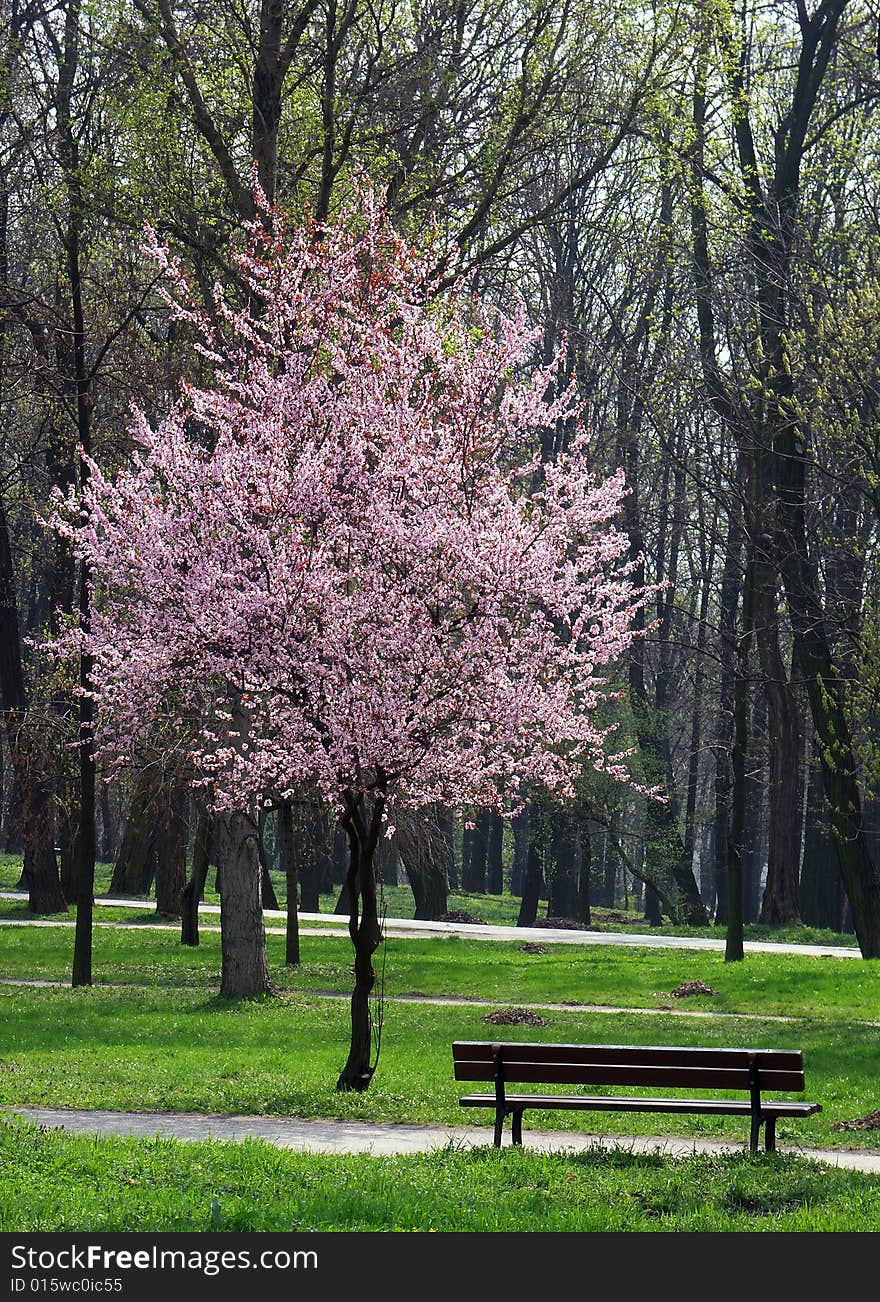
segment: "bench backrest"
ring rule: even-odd
[[[803,1058],[800,1050],[620,1046],[535,1043],[467,1042],[453,1043],[455,1080],[469,1081],[494,1081],[499,1059],[505,1082],[530,1082],[546,1084],[652,1086],[682,1088],[721,1088],[740,1090],[804,1091],[805,1085]]]

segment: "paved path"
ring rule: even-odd
[[[329,1153],[365,1152],[375,1155],[424,1152],[451,1144],[460,1147],[486,1146],[491,1143],[491,1130],[485,1127],[427,1126],[409,1124],[193,1114],[92,1111],[14,1107],[3,1111],[45,1127],[60,1127],[71,1132],[146,1137],[160,1136],[184,1141],[260,1139],[285,1149]],[[744,1151],[745,1144],[675,1137],[643,1136],[600,1136],[571,1132],[526,1130],[522,1133],[526,1148],[544,1151],[583,1151],[597,1147],[608,1149],[620,1146],[634,1152],[660,1152],[673,1156]],[[880,1174],[880,1151],[813,1149],[781,1145],[780,1150],[837,1166]]]
[[[389,1003],[412,1003],[429,1005],[496,1009],[514,1006],[540,1012],[572,1012],[594,1014],[619,1014],[672,1015],[703,1019],[733,1019],[786,1023],[801,1020],[793,1016],[692,1009],[665,1004],[654,1007],[641,1007],[598,1005],[569,1001],[559,1003],[541,1002],[528,1002],[512,1005],[510,1001],[484,999],[448,995],[386,994],[382,998]],[[154,984],[105,981],[98,980],[93,983],[92,989],[153,990],[158,989],[216,992],[216,987],[177,984],[161,987]],[[0,986],[70,989],[70,981],[39,978],[0,977]],[[350,1002],[351,992],[317,989],[291,989],[286,993],[294,993],[309,998],[323,998]],[[877,1027],[880,1023],[864,1020],[861,1025]]]
[[[423,939],[430,936],[453,936],[476,940],[578,945],[600,945],[673,949],[725,951],[725,938],[712,936],[685,937],[648,933],[628,933],[536,927],[524,928],[502,925],[449,923],[387,918],[384,925],[389,936],[405,939]],[[855,947],[756,941],[745,941],[745,952],[786,953],[847,959],[860,958],[860,951]],[[348,937],[347,920],[340,915],[299,913],[302,934],[318,934]],[[97,906],[152,910],[156,904],[150,900],[98,897]],[[0,926],[74,926],[73,920],[40,920],[2,919]],[[177,924],[145,923],[114,923],[105,921],[94,924],[99,927],[152,928],[177,928]],[[264,910],[268,934],[283,934],[284,928],[271,926],[272,921],[285,922],[284,911]],[[1,891],[0,899],[24,901],[28,898],[23,892]],[[219,914],[219,905],[201,904],[199,917]],[[204,930],[217,931],[218,927],[207,924]],[[320,923],[320,930],[311,929]]]

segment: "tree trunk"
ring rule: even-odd
[[[806,801],[803,864],[800,884],[799,901],[802,920],[811,926],[826,927],[838,931],[841,927],[844,899],[843,883],[833,844],[824,789],[821,764],[813,752],[810,757],[808,787]]]
[[[196,824],[194,836],[191,875],[181,894],[181,944],[196,947],[200,944],[199,929],[199,904],[203,896],[209,868],[211,849],[211,832],[210,817],[206,806],[201,798],[196,797]]]
[[[186,788],[180,783],[174,782],[164,788],[159,813],[156,839],[157,855],[156,888],[156,909],[159,916],[176,919],[182,916],[182,893],[186,884],[186,854],[188,835],[186,812],[187,797]]]
[[[534,807],[529,807],[527,851],[521,902],[517,923],[521,927],[533,927],[536,921],[543,881],[543,848],[541,842],[540,821],[535,815]]]
[[[510,885],[511,894],[521,896],[525,874],[528,849],[528,834],[529,814],[528,805],[524,805],[522,809],[512,818],[512,829],[514,845]]]
[[[367,1089],[377,1066],[381,1037],[381,1018],[375,1029],[369,1003],[375,980],[372,957],[382,938],[378,917],[374,859],[385,803],[384,789],[379,789],[370,799],[361,792],[349,791],[345,793],[345,811],[341,820],[349,841],[350,860],[346,883],[349,902],[349,931],[355,954],[354,970],[355,981],[351,999],[351,1037],[348,1059],[337,1081],[337,1091],[363,1091]],[[374,1029],[376,1033],[376,1056],[372,1064]]]
[[[110,894],[145,896],[149,893],[156,867],[157,799],[156,778],[144,770],[137,774],[128,816],[109,890]]]
[[[576,853],[577,843],[577,830],[573,811],[559,806],[555,813],[550,849],[551,865],[548,875],[548,917],[571,919],[576,917],[578,906]]]
[[[14,573],[5,504],[0,494],[0,694],[2,698],[4,723],[11,761],[21,798],[25,861],[27,866],[28,906],[31,913],[48,914],[66,911],[66,901],[63,894],[54,853],[52,805],[45,782],[45,757],[32,734],[33,726],[27,715],[28,704],[24,680]]]
[[[218,815],[215,824],[222,875],[221,906],[221,939],[222,961],[220,994],[231,999],[246,999],[273,992],[267,961],[266,940],[261,903],[257,824],[249,815],[239,811]]]
[[[580,823],[580,870],[578,882],[577,907],[576,919],[587,926],[591,925],[591,887],[592,841],[591,830],[589,821],[586,817],[582,817]]]
[[[457,892],[459,888],[458,872],[455,855],[455,844],[454,823],[451,809],[445,805],[436,805],[439,833],[443,846],[443,860],[446,865],[446,874],[448,891]]]
[[[102,782],[100,788],[101,838],[101,862],[107,863],[113,862],[116,843],[116,822],[110,795],[110,785],[106,782]]]
[[[798,813],[798,780],[800,769],[800,731],[796,706],[779,646],[775,579],[766,565],[761,568],[766,571],[756,593],[756,637],[768,710],[769,764],[769,827],[768,872],[760,916],[760,923],[771,926],[798,925],[799,921],[797,893],[800,852]]]
[[[737,643],[737,655],[734,681],[732,773],[731,817],[728,841],[727,879],[727,922],[725,962],[741,961],[744,955],[743,942],[743,849],[745,829],[746,767],[748,748],[748,688],[749,660],[753,626],[754,602],[754,560],[749,558],[743,595],[742,627]]]
[[[258,834],[257,843],[261,872],[261,902],[264,910],[280,911],[279,905],[270,874],[270,864],[264,840],[266,817],[266,811],[261,809],[258,819]]]
[[[478,809],[473,816],[473,827],[470,831],[469,852],[467,858],[467,873],[462,875],[462,886],[464,891],[470,893],[485,893],[486,887],[487,856],[489,828],[489,810]]]
[[[286,880],[287,909],[285,951],[285,963],[289,966],[297,966],[300,962],[300,946],[297,892],[298,881],[297,840],[294,826],[293,807],[288,799],[280,804],[278,812],[278,833],[281,867]]]
[[[742,858],[743,886],[743,914],[745,923],[757,922],[760,910],[762,873],[765,860],[765,801],[767,762],[767,705],[762,683],[757,682],[751,693],[753,698],[749,727],[749,750],[745,778],[745,816]]]
[[[415,900],[415,919],[434,920],[442,918],[448,910],[447,879],[446,873],[447,843],[440,833],[436,817],[436,810],[433,806],[423,811],[400,811],[397,820],[397,836],[399,853]]]
[[[504,886],[502,849],[503,845],[503,820],[501,814],[491,809],[488,813],[487,878],[487,890],[489,894],[502,895]]]

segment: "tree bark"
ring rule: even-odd
[[[530,804],[528,820],[526,862],[520,908],[516,926],[531,927],[535,925],[543,882],[543,849],[540,822],[534,809]]]
[[[592,856],[592,839],[590,823],[586,817],[582,817],[580,823],[580,869],[578,881],[577,908],[576,919],[586,925],[591,925],[591,878]]]
[[[573,811],[567,808],[558,808],[555,812],[550,850],[551,864],[548,876],[548,917],[571,919],[576,917],[578,909],[576,850],[577,846],[577,828]]]
[[[488,814],[487,875],[487,893],[501,896],[504,887],[502,850],[503,844],[503,820],[501,814],[491,809]]]
[[[298,878],[297,839],[295,834],[293,808],[289,799],[281,802],[278,812],[278,832],[281,867],[285,877],[287,901],[286,933],[285,944],[285,963],[289,966],[298,966],[300,961],[299,915],[297,898]]]
[[[199,927],[199,904],[203,896],[209,868],[211,851],[211,826],[209,813],[203,799],[196,797],[196,824],[194,837],[191,875],[181,894],[181,944],[196,947],[200,944]]]
[[[186,812],[187,796],[186,789],[181,783],[172,781],[163,790],[159,813],[157,836],[156,906],[157,914],[164,917],[176,919],[182,916],[182,894],[186,884],[186,854],[188,835]]]
[[[732,780],[731,816],[728,843],[727,878],[727,924],[725,954],[725,962],[741,961],[744,955],[743,942],[743,851],[745,827],[746,763],[748,748],[748,691],[749,663],[754,613],[754,560],[750,557],[744,587],[741,631],[737,643],[737,655],[734,682],[733,717],[733,747],[731,759]]]
[[[220,994],[231,999],[245,999],[273,993],[267,960],[265,931],[261,903],[257,824],[253,818],[240,810],[218,815],[215,824],[222,875],[221,906],[221,939],[222,961]]]
[[[424,810],[399,812],[396,823],[399,854],[415,899],[415,919],[438,920],[448,912],[447,875],[447,844],[438,827],[436,807],[432,806]]]
[[[157,819],[156,801],[157,795],[155,776],[143,769],[136,777],[127,820],[109,890],[109,894],[148,896],[155,872]]]
[[[11,546],[4,501],[0,494],[0,690],[2,694],[4,726],[13,769],[21,797],[24,847],[30,912],[48,914],[66,911],[66,902],[62,890],[54,851],[52,803],[45,782],[46,760],[33,734],[33,727],[28,718],[28,705],[21,656],[21,646]]]
[[[529,814],[528,805],[524,805],[522,809],[512,818],[512,829],[514,845],[510,885],[511,894],[521,896],[525,874],[528,848],[528,832]]]
[[[258,819],[258,837],[257,842],[261,871],[261,900],[263,909],[279,911],[279,905],[270,874],[270,864],[264,840],[264,834],[266,818],[266,811],[261,809]]]
[[[378,778],[379,787],[370,797],[350,789],[344,794],[345,810],[341,821],[349,841],[350,859],[346,882],[349,901],[349,931],[355,954],[354,970],[355,981],[351,999],[351,1038],[347,1061],[337,1081],[337,1090],[362,1092],[368,1088],[377,1064],[381,1040],[381,1021],[374,1027],[369,1000],[376,980],[372,957],[382,938],[378,917],[374,860],[385,804],[384,780],[381,773]],[[375,1028],[376,1032],[375,1060],[371,1062]]]

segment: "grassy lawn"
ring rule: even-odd
[[[858,1022],[802,1019],[787,1023],[741,1022],[723,1016],[704,1021],[669,1014],[660,1018],[626,1014],[554,1013],[544,1027],[518,1026],[488,1029],[481,1019],[486,1008],[403,1004],[387,1006],[379,1071],[366,1095],[338,1094],[333,1086],[347,1050],[347,1002],[294,995],[235,1005],[197,990],[36,989],[7,987],[0,992],[0,1105],[158,1110],[488,1125],[488,1111],[466,1111],[457,1104],[460,1089],[452,1078],[450,1044],[455,1039],[505,1038],[617,1043],[738,1044],[803,1048],[805,1054],[808,1097],[822,1103],[824,1112],[805,1120],[780,1124],[780,1142],[805,1146],[872,1147],[876,1131],[832,1131],[832,1123],[864,1116],[878,1107],[880,1036]],[[595,1114],[552,1112],[529,1114],[532,1127],[618,1133],[661,1133],[745,1139],[745,1122],[714,1117]]]
[[[258,1142],[181,1144],[166,1140],[97,1139],[43,1131],[25,1125],[0,1125],[0,1231],[237,1231],[618,1231],[862,1231],[880,1230],[880,1178],[821,1166],[795,1157],[699,1156],[677,1159],[619,1151],[553,1155],[509,1149],[442,1150],[404,1157],[334,1156],[291,1153]]]
[[[220,936],[206,931],[198,950],[181,948],[175,930],[97,928],[93,988],[70,991],[71,928],[0,928],[0,976],[61,981],[61,989],[0,985],[0,1111],[19,1105],[313,1117],[482,1126],[490,1142],[489,1112],[461,1109],[451,1070],[451,1040],[488,1038],[799,1047],[806,1055],[807,1097],[823,1104],[819,1116],[779,1125],[780,1144],[793,1147],[880,1148],[880,1131],[832,1128],[880,1109],[880,987],[877,963],[794,954],[750,954],[742,964],[725,965],[721,953],[611,946],[547,946],[545,953],[525,953],[520,942],[481,942],[455,938],[389,939],[385,956],[386,994],[467,998],[469,1005],[390,1002],[385,1007],[382,1052],[376,1077],[365,1095],[337,1094],[334,1083],[348,1048],[348,1003],[311,992],[350,992],[351,950],[346,936],[304,935],[302,967],[283,967],[283,936],[269,936],[269,954],[279,997],[235,1005],[217,997]],[[484,1149],[387,1158],[295,1154],[255,1142],[233,1144],[107,1139],[41,1132],[5,1114],[0,1130],[0,1227],[19,1230],[540,1230],[791,1231],[880,1229],[880,1179],[783,1156],[670,1158],[620,1152],[548,1155]],[[547,1112],[527,1114],[526,1127],[620,1135],[664,1134],[746,1141],[745,1119]],[[547,1025],[488,1027],[481,1019],[490,1009],[527,1003],[567,1005],[543,1014]],[[703,980],[717,993],[679,1000],[670,994],[682,981]],[[23,905],[2,901],[4,917],[28,917]],[[593,1012],[577,1005],[612,1005],[624,1013]],[[153,919],[151,908],[136,906],[130,916]],[[114,921],[129,910],[100,910]]]
[[[451,937],[389,938],[385,958],[386,993],[455,996],[504,1004],[541,1002],[657,1008],[670,1007],[719,1012],[880,1022],[880,966],[877,962],[771,953],[749,954],[742,964],[726,964],[719,952],[600,946],[548,946],[543,954],[525,952],[520,942],[483,942]],[[217,932],[204,932],[197,950],[179,945],[176,930],[97,928],[94,940],[95,982],[218,988],[221,942]],[[269,935],[268,948],[275,981],[282,990],[297,992],[324,990],[349,993],[351,984],[351,947],[347,936],[303,936],[301,946],[303,964],[297,970],[284,968],[284,937]],[[59,927],[19,928],[0,931],[0,976],[69,981],[73,930]],[[670,995],[683,981],[702,980],[717,993],[677,999]]]

